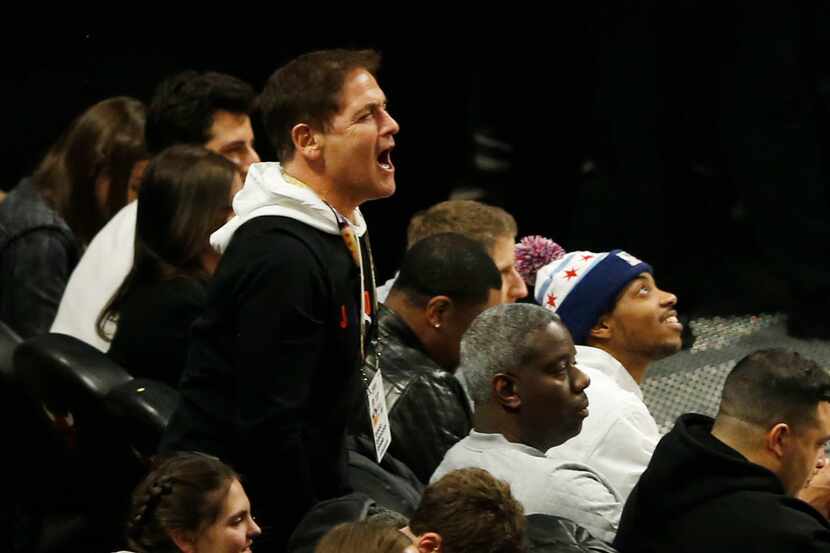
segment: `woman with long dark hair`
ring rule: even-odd
[[[50,149],[31,177],[22,180],[0,204],[0,318],[25,338],[48,331],[67,281],[85,246],[116,211],[126,204],[128,186],[135,163],[145,158],[144,139],[145,107],[140,101],[126,97],[115,97],[96,103],[77,118]]]
[[[134,263],[130,272],[98,319],[98,332],[105,338],[113,337],[108,354],[135,376],[154,378],[176,387],[186,359],[189,328],[204,306],[206,282],[215,269],[220,255],[209,246],[209,235],[227,221],[232,212],[231,199],[242,185],[236,165],[223,157],[199,146],[177,145],[163,151],[148,164],[140,187],[136,226]],[[116,322],[118,328],[111,337],[110,324]]]

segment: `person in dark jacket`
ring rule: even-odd
[[[186,360],[190,327],[203,310],[208,277],[215,271],[219,256],[209,245],[209,235],[228,220],[233,196],[241,187],[241,180],[234,163],[200,146],[177,145],[165,150],[149,163],[140,188],[135,237],[134,260],[132,269],[98,319],[98,333],[107,340],[107,322],[115,318],[118,322],[108,355],[136,377],[154,378],[177,388]]]
[[[394,194],[395,170],[391,154],[399,126],[386,109],[386,97],[375,79],[380,57],[373,51],[334,50],[306,53],[274,72],[259,99],[265,127],[281,162],[251,164],[244,186],[234,199],[235,217],[211,236],[211,244],[224,253],[209,288],[205,314],[194,324],[187,365],[180,384],[181,400],[162,438],[162,451],[195,449],[215,454],[245,474],[266,531],[261,549],[280,552],[300,519],[315,503],[347,493],[345,433],[350,414],[359,406],[362,393],[361,369],[377,314],[373,270],[366,223],[358,207],[365,202]]]
[[[818,486],[805,487],[818,471],[826,465],[825,445],[830,437],[830,374],[815,363],[794,353],[781,350],[761,350],[742,359],[727,377],[723,390],[721,405],[716,419],[697,414],[682,415],[674,428],[658,445],[649,465],[631,494],[624,510],[614,545],[623,553],[671,552],[708,553],[743,551],[779,553],[818,551],[830,551],[830,525],[826,517],[828,499],[826,493],[807,493]],[[825,515],[798,497],[800,494],[822,509]]]
[[[52,146],[31,177],[22,180],[0,205],[0,318],[24,338],[47,332],[54,318],[66,284],[85,247],[96,233],[127,201],[128,185],[136,162],[145,158],[144,139],[145,107],[140,101],[125,96],[100,101],[76,118],[56,143]]]
[[[376,362],[379,357],[392,438],[388,452],[411,469],[425,485],[448,449],[468,434],[472,424],[471,410],[463,389],[452,373],[458,367],[461,338],[468,326],[481,311],[500,302],[501,274],[482,245],[459,234],[443,233],[424,238],[407,251],[398,277],[384,305],[380,307],[378,356],[370,356],[364,367],[368,377],[374,376]],[[372,433],[366,413],[361,411],[356,422],[361,434],[371,437]]]

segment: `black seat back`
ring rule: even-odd
[[[41,476],[30,483],[30,492],[45,510],[40,514],[43,521],[40,549],[60,551],[81,547],[111,550],[118,548],[130,491],[136,479],[135,470],[124,470],[137,465],[126,447],[105,407],[105,399],[111,390],[132,380],[127,372],[95,348],[70,336],[58,334],[46,334],[28,339],[19,345],[14,352],[14,377],[19,382],[37,413],[39,420],[38,440],[51,444],[51,451],[31,459]],[[69,529],[63,530],[65,520],[75,520]]]
[[[161,436],[175,409],[179,398],[178,392],[166,384],[155,380],[139,378],[114,387],[105,398],[105,405],[114,422],[128,442],[129,447],[138,461],[145,465],[156,452]]]
[[[67,452],[62,439],[55,432],[40,403],[29,391],[16,368],[14,356],[23,343],[16,333],[4,324],[0,322],[0,431],[7,444],[14,444],[7,448],[4,456],[7,466],[15,477],[9,483],[9,493],[14,498],[37,503],[59,499],[65,495],[62,487],[63,479],[55,476],[53,466],[65,464]]]

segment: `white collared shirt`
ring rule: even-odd
[[[547,451],[546,456],[560,461],[582,463],[589,466],[605,477],[625,501],[647,465],[660,437],[658,426],[643,401],[640,387],[623,366],[612,356],[602,349],[585,346],[577,346],[577,366],[591,378],[591,383],[585,391],[589,401],[589,417],[584,421],[580,434],[564,443]]]
[[[100,337],[97,332],[97,319],[123,282],[133,265],[135,232],[137,216],[137,201],[133,201],[125,206],[95,235],[72,273],[62,296],[56,317],[49,332],[67,334],[87,343],[105,353],[112,344]],[[114,335],[115,325],[109,324],[110,336]]]

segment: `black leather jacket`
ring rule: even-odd
[[[421,343],[409,327],[393,310],[381,304],[379,319],[379,334],[380,363],[392,437],[388,452],[409,467],[425,485],[448,449],[469,433],[472,423],[472,414],[463,389],[454,375],[438,366],[426,353]],[[372,437],[365,408],[352,423],[352,431],[356,434]],[[370,355],[365,368],[368,378],[374,375],[375,355]]]
[[[528,553],[617,553],[615,548],[599,539],[593,537],[587,530],[571,520],[551,515],[541,514],[532,514],[527,516],[527,531]]]

